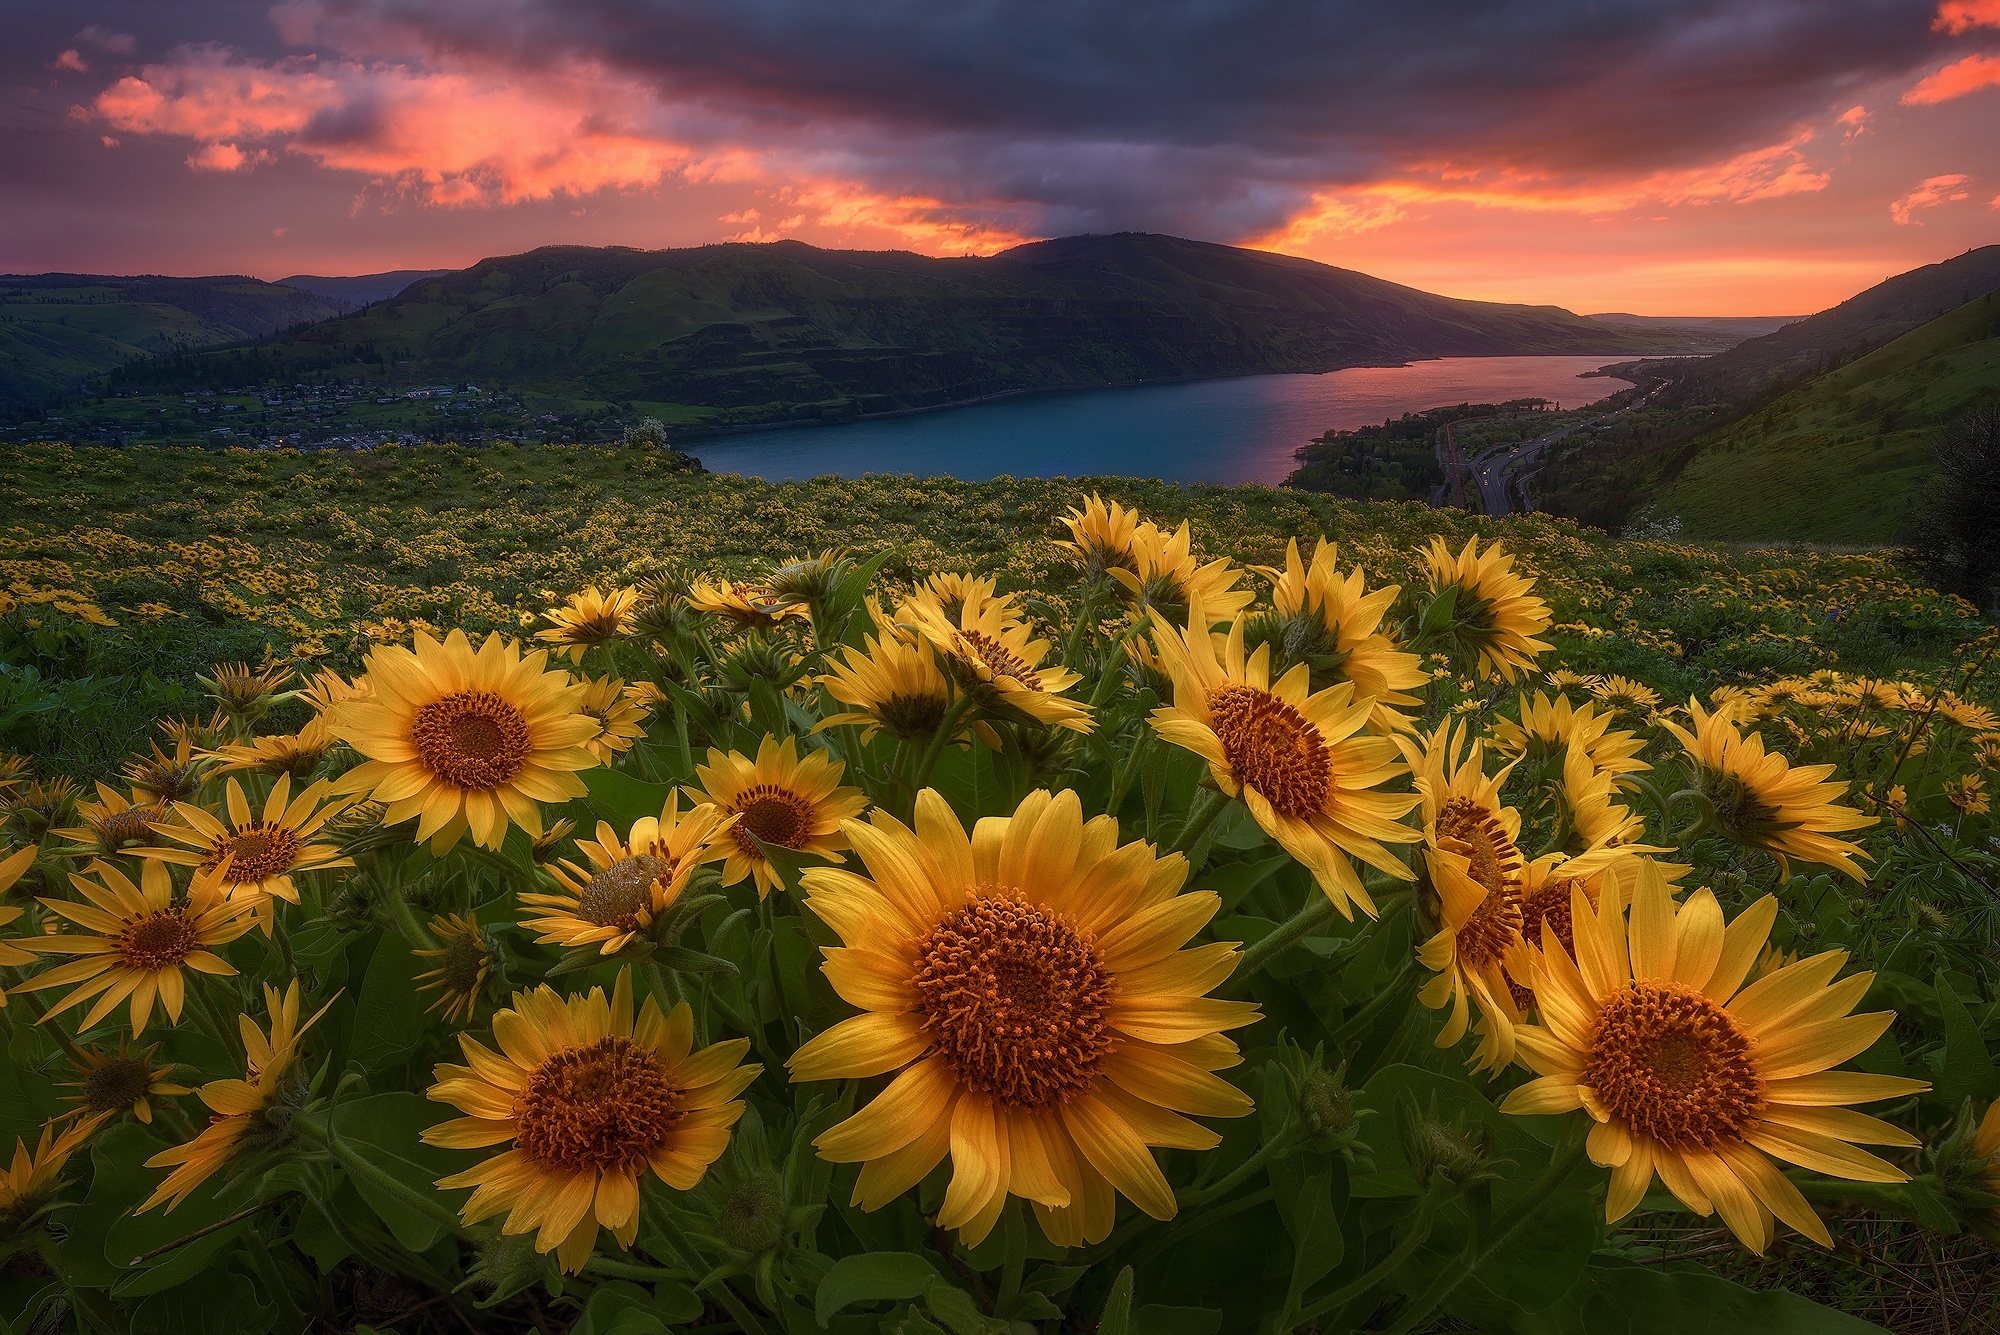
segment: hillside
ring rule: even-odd
[[[414,282],[443,275],[452,271],[405,269],[372,274],[344,276],[294,275],[278,280],[279,284],[332,299],[348,307],[359,307],[397,294]]]
[[[542,394],[544,411],[649,413],[678,424],[705,426],[846,418],[961,403],[1008,392],[1276,371],[1312,372],[1441,356],[1710,350],[1726,335],[1608,327],[1556,308],[1452,300],[1313,261],[1144,233],[1033,242],[993,257],[936,259],[903,252],[828,251],[795,242],[718,245],[676,250],[552,247],[484,262],[419,284],[362,312],[273,339],[252,358],[179,359],[126,382],[163,388],[236,383],[250,375],[376,377],[396,384],[470,381]]]
[[[1709,358],[1684,383],[1676,397],[1686,401],[1745,401],[1771,392],[1787,382],[1801,380],[1886,343],[2000,287],[2000,245],[1990,245],[1892,277],[1831,308]]]
[[[1757,415],[1743,418],[1699,440],[1690,463],[1653,501],[1652,519],[1678,519],[1685,536],[1734,540],[1787,539],[1840,543],[1894,542],[1902,534],[1916,490],[1930,471],[1932,447],[1938,428],[1973,406],[2000,401],[2000,294],[1990,292],[1783,396]]]
[[[101,374],[135,358],[229,345],[336,315],[349,306],[320,295],[243,276],[189,278],[44,274],[31,276],[0,274],[0,414],[39,407],[91,376]]]

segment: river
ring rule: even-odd
[[[1521,356],[1435,359],[1386,368],[1356,368],[1321,374],[1275,374],[1134,387],[1029,394],[959,408],[839,425],[775,429],[697,440],[688,447],[712,471],[776,480],[886,473],[982,480],[996,476],[1142,476],[1184,482],[1277,484],[1295,468],[1294,450],[1329,429],[1349,429],[1437,406],[1540,397],[1574,408],[1628,387],[1623,381],[1578,376],[1629,354],[1601,356]]]

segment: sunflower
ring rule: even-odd
[[[164,1202],[168,1213],[227,1162],[249,1136],[267,1129],[266,1113],[283,1089],[302,1036],[323,1016],[338,994],[302,1025],[297,1023],[300,1006],[300,984],[294,979],[282,995],[269,983],[263,987],[270,1027],[267,1035],[247,1014],[237,1017],[246,1055],[246,1079],[226,1078],[208,1082],[195,1093],[216,1116],[193,1140],[157,1153],[145,1161],[146,1167],[169,1167],[173,1169],[137,1211],[143,1213]]]
[[[1234,942],[1180,949],[1220,908],[1213,892],[1180,893],[1188,863],[1140,841],[1118,846],[1118,823],[1108,815],[1085,822],[1076,793],[1031,792],[1011,817],[981,819],[971,840],[942,796],[928,788],[917,797],[914,832],[880,811],[845,828],[872,879],[833,868],[803,873],[809,906],[844,943],[824,950],[823,972],[837,993],[863,1011],[807,1041],[788,1061],[794,1081],[864,1078],[900,1072],[870,1104],[814,1141],[824,1159],[863,1163],[852,1201],[872,1211],[905,1192],[950,1154],[953,1174],[936,1222],[974,1245],[989,1233],[1010,1193],[1032,1201],[1043,1230],[1059,1246],[1101,1241],[1111,1230],[1118,1192],[1156,1219],[1172,1218],[1177,1202],[1147,1147],[1211,1149],[1220,1137],[1182,1115],[1245,1116],[1251,1099],[1212,1074],[1241,1060],[1224,1032],[1260,1018],[1254,1004],[1207,997],[1237,966]]]
[[[545,670],[546,650],[522,656],[518,645],[491,634],[475,652],[462,631],[452,630],[442,645],[419,631],[414,650],[388,645],[373,651],[366,660],[370,698],[336,704],[328,717],[336,733],[370,758],[337,781],[336,792],[368,794],[387,804],[384,825],[419,819],[416,840],[431,839],[434,853],[448,850],[468,828],[480,846],[499,848],[511,820],[533,836],[542,828],[537,801],[562,802],[588,791],[575,773],[598,763],[585,744],[599,731],[598,721],[576,711],[583,690],[562,672]]]
[[[1630,901],[1631,888],[1640,867],[1640,854],[1629,848],[1607,847],[1574,858],[1560,853],[1546,855],[1524,864],[1514,891],[1520,914],[1519,931],[1523,947],[1530,952],[1542,950],[1545,924],[1563,950],[1575,952],[1571,909],[1578,892],[1594,912],[1608,894],[1622,906]],[[1517,1009],[1524,1012],[1533,1009],[1532,975],[1523,958],[1515,953],[1504,960],[1511,995]],[[1667,882],[1674,882],[1692,869],[1686,866],[1652,863]]]
[[[86,869],[97,881],[73,872],[69,880],[88,903],[43,898],[43,906],[84,930],[21,938],[15,943],[29,951],[83,956],[44,972],[14,990],[36,991],[77,982],[79,986],[49,1009],[45,1021],[85,999],[98,998],[79,1028],[86,1031],[129,997],[132,1033],[144,1032],[157,997],[171,1025],[179,1022],[185,995],[183,968],[221,976],[237,971],[212,950],[244,935],[254,924],[248,903],[226,898],[223,870],[197,875],[185,900],[175,900],[169,868],[157,861],[145,862],[137,887],[116,867],[97,859]]]
[[[291,698],[280,694],[294,674],[289,665],[273,662],[254,669],[245,662],[213,664],[208,676],[196,675],[195,680],[206,688],[207,693],[232,720],[244,724],[254,723],[282,699]]]
[[[150,805],[164,805],[170,802],[192,798],[199,791],[204,773],[210,762],[205,754],[198,754],[193,741],[185,735],[176,740],[172,754],[162,752],[158,744],[153,742],[149,755],[136,756],[125,765],[122,772],[132,787],[134,799]]]
[[[60,1187],[60,1174],[73,1154],[98,1129],[104,1118],[78,1120],[56,1136],[53,1122],[43,1125],[36,1149],[30,1154],[25,1138],[18,1138],[11,1164],[0,1176],[0,1237],[25,1228],[38,1212],[54,1201]]]
[[[1177,625],[1189,625],[1194,604],[1198,602],[1214,623],[1228,620],[1255,600],[1251,589],[1237,587],[1246,572],[1224,557],[1202,566],[1193,556],[1190,525],[1186,521],[1171,535],[1147,521],[1136,528],[1131,549],[1132,569],[1114,566],[1109,571],[1138,608],[1159,613]]]
[[[1357,903],[1372,917],[1376,910],[1349,858],[1356,858],[1392,876],[1410,880],[1411,872],[1384,844],[1421,838],[1399,820],[1420,800],[1416,796],[1371,791],[1404,773],[1393,740],[1360,735],[1374,710],[1370,701],[1355,699],[1353,682],[1343,682],[1316,693],[1309,692],[1309,668],[1298,664],[1274,684],[1269,679],[1269,644],[1245,657],[1243,616],[1235,616],[1219,653],[1199,597],[1187,632],[1156,620],[1153,636],[1157,654],[1173,685],[1171,706],[1152,711],[1152,725],[1161,737],[1204,758],[1217,785],[1230,797],[1241,797],[1259,826],[1312,872],[1321,889],[1346,917]]]
[[[2000,770],[2000,734],[1985,734],[1974,739],[1974,752],[1977,762],[1983,769]]]
[[[968,605],[959,621],[952,620],[934,598],[921,593],[901,608],[901,614],[937,651],[941,667],[965,695],[987,714],[1004,720],[1035,723],[1087,734],[1092,728],[1089,706],[1060,696],[1081,678],[1062,667],[1041,666],[1050,649],[1048,642],[1032,638],[1031,629],[1010,619],[1003,604],[991,603],[977,610]]]
[[[1669,849],[1644,844],[1645,818],[1614,799],[1621,795],[1616,775],[1596,767],[1586,751],[1573,746],[1564,758],[1562,782],[1556,791],[1568,832],[1563,848],[1574,853],[1621,847],[1633,852],[1662,853]]]
[[[1783,860],[1792,858],[1837,868],[1860,882],[1867,878],[1854,859],[1866,855],[1858,846],[1833,836],[1876,824],[1876,818],[1836,804],[1847,792],[1845,784],[1827,781],[1837,768],[1831,764],[1791,766],[1781,754],[1767,753],[1760,735],[1741,732],[1727,718],[1705,712],[1698,702],[1690,701],[1691,729],[1669,721],[1662,725],[1684,745],[1701,789],[1714,807],[1716,825],[1737,844],[1765,849]]]
[[[1614,717],[1589,703],[1574,708],[1566,694],[1547,695],[1539,692],[1531,696],[1523,693],[1519,701],[1520,721],[1497,717],[1492,724],[1491,735],[1495,748],[1505,754],[1538,762],[1564,756],[1580,744],[1596,770],[1615,775],[1647,770],[1651,766],[1636,757],[1647,743],[1630,731],[1609,729]]]
[[[99,801],[79,800],[75,806],[82,824],[59,829],[54,832],[72,841],[72,846],[61,851],[72,856],[96,856],[109,857],[158,842],[157,828],[166,817],[164,805],[148,802],[136,803],[101,781],[95,785]]]
[[[1075,553],[1083,560],[1087,576],[1093,579],[1114,568],[1136,571],[1137,565],[1133,550],[1140,519],[1138,513],[1115,501],[1107,503],[1095,491],[1081,509],[1071,507],[1060,520],[1069,530],[1073,541],[1056,544]]]
[[[583,744],[598,763],[608,766],[646,733],[646,724],[651,711],[646,693],[637,687],[628,687],[624,680],[608,677],[583,680],[584,690],[577,703],[578,712],[598,721],[600,732]]]
[[[490,946],[473,913],[461,915],[435,915],[429,927],[445,943],[441,948],[412,951],[418,957],[439,960],[437,967],[416,976],[417,992],[438,990],[439,994],[425,1012],[441,1012],[447,1023],[470,1019],[490,971]]]
[[[1628,913],[1608,896],[1593,910],[1580,892],[1572,896],[1573,955],[1545,928],[1542,952],[1529,962],[1540,1020],[1517,1031],[1518,1052],[1538,1077],[1516,1090],[1501,1105],[1508,1113],[1551,1116],[1583,1107],[1595,1121],[1587,1144],[1592,1161],[1611,1168],[1606,1219],[1615,1223],[1636,1208],[1656,1174],[1681,1203],[1700,1216],[1715,1212],[1743,1243],[1760,1254],[1774,1237],[1774,1217],[1830,1247],[1825,1225],[1767,1155],[1810,1170],[1863,1181],[1901,1182],[1907,1175],[1855,1144],[1916,1145],[1905,1132],[1842,1105],[1911,1095],[1929,1087],[1922,1081],[1829,1069],[1869,1047],[1895,1020],[1891,1012],[1850,1016],[1873,977],[1864,973],[1833,983],[1847,953],[1824,952],[1744,985],[1778,912],[1777,900],[1767,895],[1726,925],[1714,896],[1704,888],[1677,907],[1659,870],[1642,863]]]
[[[839,786],[845,764],[816,749],[800,759],[795,738],[764,737],[754,760],[741,754],[710,749],[706,765],[696,767],[701,790],[690,792],[690,797],[736,819],[727,832],[731,843],[721,881],[727,887],[753,875],[760,899],[781,883],[761,846],[772,845],[839,862],[847,845],[841,824],[865,810],[869,799],[860,788]]]
[[[685,598],[686,605],[696,611],[722,617],[740,629],[768,629],[778,626],[787,618],[805,619],[810,615],[805,605],[778,599],[765,586],[753,582],[711,581],[696,578],[691,584]]]
[[[1592,679],[1588,676],[1565,668],[1555,668],[1544,673],[1543,677],[1548,686],[1560,693],[1574,688],[1587,690]]]
[[[1949,692],[1942,692],[1937,712],[1955,724],[1975,733],[2000,731],[2000,714],[1989,708],[1961,699]]]
[[[581,663],[587,649],[628,636],[632,632],[634,615],[641,601],[641,595],[635,587],[613,588],[607,595],[592,585],[571,596],[560,606],[543,614],[552,625],[536,633],[537,641],[555,646],[573,662]]]
[[[1536,637],[1551,625],[1550,609],[1543,600],[1530,594],[1534,581],[1513,573],[1514,558],[1497,543],[1480,552],[1477,537],[1471,538],[1455,558],[1441,537],[1433,539],[1425,555],[1430,588],[1435,597],[1453,593],[1453,634],[1459,649],[1483,671],[1511,682],[1523,671],[1532,670],[1535,656],[1552,648]]]
[[[1990,1197],[2000,1198],[2000,1098],[1996,1098],[1987,1108],[1974,1134],[1971,1151],[1974,1158],[1983,1161],[1984,1189]],[[1990,1239],[2000,1236],[2000,1204],[1987,1211],[1993,1219],[1984,1234]]]
[[[498,1053],[460,1034],[466,1065],[438,1064],[429,1097],[466,1113],[424,1131],[424,1142],[452,1149],[480,1149],[512,1141],[512,1147],[436,1184],[443,1189],[476,1188],[461,1213],[468,1225],[506,1211],[503,1236],[537,1231],[536,1250],[555,1251],[566,1274],[580,1271],[594,1248],[600,1226],[629,1248],[639,1229],[639,1182],[646,1168],[677,1191],[693,1190],[722,1151],[746,1105],[736,1097],[760,1075],[761,1066],[740,1064],[750,1042],[737,1038],[694,1051],[692,1013],[684,1002],[665,1015],[650,995],[635,1016],[629,969],[620,969],[609,1002],[600,987],[583,996],[561,997],[546,985],[516,995],[492,1022]]]
[[[1593,679],[1588,689],[1596,701],[1614,714],[1626,714],[1646,717],[1657,711],[1661,698],[1657,691],[1633,679],[1617,675],[1607,675]]]
[[[815,607],[827,608],[851,570],[852,564],[842,549],[829,549],[823,552],[783,562],[764,582],[766,593],[773,602],[806,605],[809,615]]]
[[[273,777],[289,777],[303,783],[310,779],[313,772],[338,740],[323,718],[309,719],[295,734],[258,736],[244,742],[228,744],[202,753],[204,757],[216,762],[216,774],[253,771]]]
[[[1005,622],[1013,623],[1022,620],[1016,605],[1018,594],[998,595],[996,578],[949,572],[935,574],[918,586],[917,593],[935,601],[952,623],[960,624],[968,608],[976,620],[988,605],[997,605]]]
[[[116,1053],[105,1053],[86,1048],[77,1049],[71,1064],[77,1079],[64,1082],[64,1086],[80,1092],[63,1097],[76,1106],[65,1115],[101,1122],[129,1111],[144,1125],[152,1122],[151,1098],[187,1095],[193,1091],[170,1080],[175,1063],[156,1065],[157,1044],[138,1053],[129,1052],[126,1035],[120,1034]]]
[[[1456,1045],[1467,1031],[1471,1006],[1480,1010],[1483,1039],[1473,1059],[1480,1068],[1497,1070],[1513,1059],[1512,1029],[1519,1017],[1506,979],[1505,960],[1521,943],[1522,910],[1518,891],[1523,861],[1518,845],[1521,815],[1498,796],[1513,763],[1488,776],[1484,771],[1484,743],[1447,721],[1419,744],[1405,737],[1396,739],[1411,767],[1422,805],[1424,855],[1431,889],[1436,896],[1438,929],[1419,950],[1419,961],[1437,974],[1418,995],[1433,1010],[1450,1005],[1451,1013],[1435,1042],[1441,1047]]]
[[[828,659],[828,672],[817,680],[834,700],[853,707],[853,711],[829,715],[815,726],[814,732],[840,725],[861,725],[864,743],[882,730],[903,741],[929,741],[944,724],[958,693],[940,667],[930,641],[923,637],[907,638],[893,633],[880,636],[864,636],[863,648],[844,646],[838,659]]]
[[[639,818],[622,841],[610,824],[599,821],[595,841],[577,841],[590,866],[565,859],[546,868],[561,886],[563,894],[523,893],[520,903],[541,916],[524,919],[523,926],[539,931],[538,942],[572,947],[597,944],[602,955],[613,955],[649,928],[655,918],[679,899],[697,865],[725,856],[714,840],[732,821],[711,804],[700,804],[682,814],[678,789],[669,796],[659,817]]]
[[[267,936],[273,932],[276,900],[299,903],[295,874],[355,865],[331,845],[310,842],[323,825],[348,805],[348,800],[331,797],[329,783],[323,780],[308,786],[292,799],[290,775],[279,777],[266,799],[261,814],[254,814],[235,776],[228,778],[226,792],[227,823],[202,808],[183,802],[175,804],[176,822],[157,825],[156,833],[186,847],[150,847],[138,850],[139,856],[215,871],[228,864],[222,875],[230,900],[253,904],[258,923]]]
[[[1975,773],[1969,773],[1948,778],[1943,784],[1943,795],[1961,815],[1982,814],[1990,810],[1990,802],[1986,792],[1983,776]]]
[[[31,780],[23,792],[14,795],[1,811],[5,820],[31,842],[37,842],[50,831],[75,818],[78,787],[74,780],[63,775],[45,780]]]
[[[368,698],[372,691],[365,678],[352,682],[334,671],[322,669],[298,693],[298,697],[312,708],[317,715],[324,715],[338,704]]]
[[[0,860],[0,894],[4,894],[14,885],[35,861],[40,851],[38,846],[30,845]],[[13,967],[32,963],[35,957],[31,952],[22,950],[4,940],[0,940],[0,967]],[[25,910],[15,906],[0,905],[0,927],[10,924],[22,916]],[[0,988],[0,1008],[6,1007],[7,992]]]
[[[1296,538],[1289,541],[1284,572],[1264,571],[1273,578],[1272,602],[1282,622],[1286,657],[1312,665],[1311,685],[1317,690],[1344,680],[1354,683],[1356,699],[1367,699],[1377,705],[1370,722],[1378,732],[1409,726],[1405,716],[1392,707],[1421,705],[1421,698],[1406,693],[1430,680],[1417,655],[1404,652],[1380,627],[1401,590],[1395,585],[1368,592],[1362,570],[1356,565],[1345,578],[1339,572],[1337,547],[1321,538],[1309,567],[1302,560]],[[1301,645],[1294,652],[1292,643],[1295,632]]]
[[[1857,679],[1842,684],[1839,694],[1844,704],[1853,709],[1871,711],[1886,711],[1902,708],[1906,691],[1898,684],[1869,679]]]

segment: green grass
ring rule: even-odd
[[[2000,399],[2000,305],[1991,294],[1940,317],[1781,398],[1762,412],[1709,435],[1679,477],[1655,496],[1650,516],[1657,520],[1679,519],[1683,536],[1734,541],[1789,540],[1861,544],[1895,542],[1906,528],[1915,498],[1931,474],[1931,451],[1938,428],[1971,407]]]

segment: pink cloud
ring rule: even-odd
[[[255,158],[245,154],[237,145],[226,143],[214,143],[206,145],[187,157],[186,162],[191,169],[199,171],[234,172],[251,166]]]
[[[1889,210],[1893,221],[1899,225],[1923,225],[1913,216],[1915,210],[1967,199],[1970,192],[1966,187],[1971,178],[1964,174],[1949,174],[1927,178],[1908,194],[1890,203]]]
[[[1843,136],[1845,140],[1851,140],[1865,134],[1869,113],[1865,106],[1855,105],[1836,118],[1836,123],[1847,127]]]
[[[76,49],[65,49],[48,65],[49,69],[81,73],[88,72],[89,67]]]
[[[1971,55],[1940,69],[1907,90],[1900,99],[1903,105],[1932,105],[1964,96],[1988,86],[2000,84],[2000,57]]]
[[[76,34],[76,40],[111,54],[120,55],[132,55],[136,50],[136,39],[130,34],[115,31],[96,24],[90,24]]]
[[[1957,36],[1976,27],[2000,27],[2000,0],[1942,0],[1933,24],[1934,30]]]

